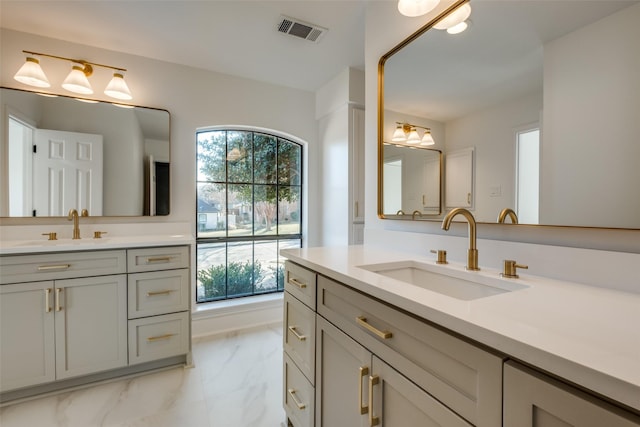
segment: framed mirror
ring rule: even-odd
[[[456,1],[452,9],[468,2],[471,7],[470,24],[466,31],[454,35],[431,27],[430,22],[379,60],[379,215],[383,218],[408,219],[385,209],[386,200],[395,196],[385,189],[385,142],[391,138],[399,122],[407,122],[429,127],[443,158],[443,212],[460,205],[471,210],[478,222],[495,223],[503,208],[514,209],[521,224],[640,229],[640,145],[638,138],[640,131],[640,52],[635,41],[640,40],[640,1],[596,0],[519,1],[499,0]],[[423,216],[415,219],[440,219],[433,216]],[[461,153],[472,153],[461,161]]]
[[[166,110],[142,107],[125,108],[112,103],[86,100],[7,88],[0,88],[2,119],[0,126],[0,217],[38,217],[67,216],[69,209],[87,209],[90,216],[139,216],[168,215],[170,208],[169,170],[170,158],[170,114]]]

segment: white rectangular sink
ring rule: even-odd
[[[476,273],[451,271],[444,272],[444,268],[438,268],[429,264],[408,260],[403,261],[363,265],[358,267],[392,279],[400,281],[461,300],[473,300],[526,288],[527,286],[517,283],[510,279],[503,279],[477,275]],[[461,278],[464,276],[475,276],[472,278]]]

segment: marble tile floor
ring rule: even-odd
[[[137,377],[100,384],[91,387],[6,406],[0,409],[0,427],[255,427],[285,427],[285,415],[282,406],[282,324],[278,324],[193,340],[194,368],[180,367]]]

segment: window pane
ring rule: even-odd
[[[285,269],[284,264],[286,258],[280,256],[278,250],[278,269],[277,276],[278,290],[284,290],[284,273]],[[301,248],[301,239],[289,239],[287,240],[280,240],[278,243],[279,250],[285,249],[296,248]]]
[[[301,147],[294,143],[282,139],[278,139],[278,181],[280,184],[293,185],[301,185]]]
[[[254,286],[253,283],[253,270],[254,268],[252,251],[253,247],[252,242],[228,243],[227,252],[227,297],[234,297],[252,295]]]
[[[260,184],[276,184],[276,161],[277,139],[273,136],[261,134],[255,134],[254,139],[254,165],[255,173],[254,182]]]
[[[226,236],[226,184],[215,184],[197,183],[197,233],[198,237],[222,237]]]
[[[197,275],[197,282],[196,297],[198,301],[209,301],[226,298],[226,243],[219,243],[215,244],[199,244],[197,247],[197,264],[198,268]]]
[[[255,293],[263,293],[277,291],[277,281],[276,283],[278,264],[277,260],[278,256],[278,241],[258,241],[254,243],[254,267],[255,289]]]
[[[227,133],[227,153],[226,155],[228,171],[228,182],[241,183],[249,183],[253,181],[252,140],[252,132],[247,132],[231,131]]]
[[[229,184],[227,211],[228,210],[227,218],[228,220],[228,235],[233,236],[252,235],[253,231],[252,206],[252,186],[247,184],[240,185],[234,184]]]
[[[281,186],[279,189],[279,199],[278,197],[279,209],[278,234],[301,234],[300,219],[300,187],[293,187]]]
[[[278,229],[277,224],[277,214],[276,203],[277,187],[274,185],[256,185],[254,188],[254,228],[254,235],[275,235]]]
[[[226,164],[225,160],[226,152],[226,131],[210,131],[208,132],[202,132],[197,134],[198,147],[197,150],[197,161],[198,181],[213,181],[222,182],[226,181]]]

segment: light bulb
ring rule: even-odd
[[[443,30],[445,30],[455,26],[466,20],[471,14],[471,7],[467,2],[436,23],[432,28]]]
[[[423,15],[429,12],[435,8],[439,4],[440,0],[398,0],[398,9],[401,14],[405,16],[411,17],[415,17]]]
[[[47,88],[51,86],[39,63],[39,60],[33,57],[27,57],[25,62],[15,75],[13,79],[25,84],[36,87]]]

